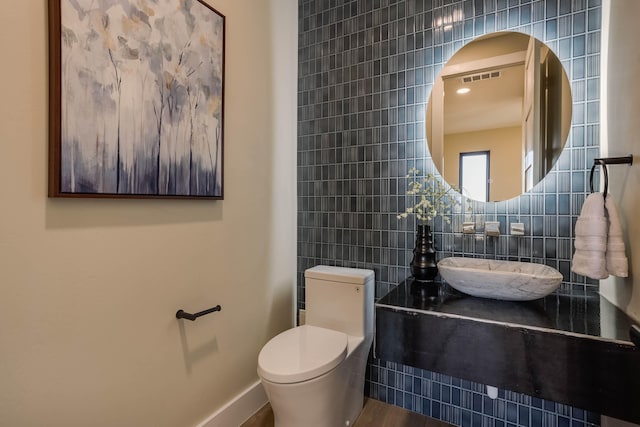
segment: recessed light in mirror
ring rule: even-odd
[[[459,94],[464,94],[469,93],[471,89],[467,87],[464,87],[457,89],[456,93]]]

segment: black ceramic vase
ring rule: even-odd
[[[411,273],[416,281],[433,281],[438,274],[438,270],[436,260],[436,252],[433,246],[432,236],[430,226],[428,225],[419,224],[417,227],[417,233],[415,245],[413,252],[413,257],[410,266]]]

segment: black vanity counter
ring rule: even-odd
[[[376,303],[376,356],[381,359],[429,370],[570,405],[634,422],[640,424],[640,351],[630,340],[630,329],[634,322],[623,312],[596,293],[563,293],[559,291],[544,298],[525,302],[513,302],[471,297],[457,292],[444,283],[435,282],[425,286],[407,279]]]

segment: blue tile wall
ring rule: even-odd
[[[573,227],[589,188],[589,170],[599,152],[599,117],[601,0],[299,0],[297,199],[298,213],[298,308],[304,308],[304,270],[319,263],[373,269],[376,274],[376,296],[381,297],[410,274],[408,267],[415,236],[415,223],[395,217],[407,204],[405,174],[410,167],[436,172],[425,143],[424,117],[432,83],[445,62],[460,48],[478,36],[494,31],[509,30],[530,34],[545,42],[560,58],[571,81],[573,100],[572,128],[562,156],[547,177],[529,193],[505,202],[485,203],[463,200],[462,208],[452,216],[452,224],[434,221],[434,240],[439,257],[462,255],[526,261],[549,264],[564,274],[563,288],[580,291],[596,287],[598,283],[569,272],[573,247]],[[376,359],[370,361],[367,391],[370,396],[461,426],[579,426],[600,424],[597,414],[503,390],[494,402],[487,398],[482,385]],[[469,209],[478,224],[492,219],[500,222],[502,235],[494,241],[460,234],[465,209]],[[523,222],[527,230],[524,237],[507,236],[508,223]]]
[[[369,396],[455,425],[479,427],[494,426],[584,426],[599,425],[601,417],[597,414],[561,404],[505,390],[499,390],[497,399],[488,398],[485,385],[394,363],[375,360],[369,365]]]

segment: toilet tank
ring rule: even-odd
[[[319,265],[305,270],[305,296],[306,324],[344,332],[349,335],[367,337],[373,335],[374,321],[374,272],[371,270]]]

